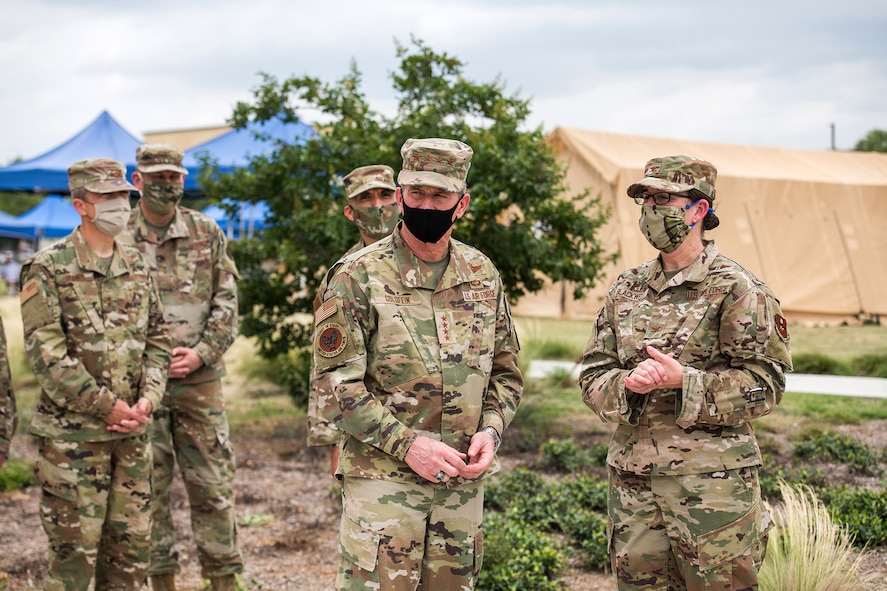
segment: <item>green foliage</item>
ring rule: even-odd
[[[487,511],[507,512],[511,519],[545,533],[563,534],[570,545],[580,553],[585,564],[592,568],[606,569],[609,564],[606,528],[607,482],[584,472],[568,476],[550,483],[546,482],[539,474],[526,468],[520,468],[501,477],[498,482],[488,485],[485,494],[485,507]]]
[[[544,467],[564,472],[572,473],[585,470],[594,466],[604,466],[608,448],[607,444],[595,443],[589,448],[581,448],[571,439],[558,440],[550,439],[540,447],[541,459],[540,463]]]
[[[0,492],[19,490],[36,484],[33,462],[27,462],[18,460],[14,458],[9,458],[0,469]]]
[[[867,547],[887,545],[887,490],[882,486],[879,492],[865,488],[843,485],[819,490],[819,496],[828,508],[830,515],[852,535],[854,544],[859,547]]]
[[[854,148],[855,151],[874,152],[878,152],[887,153],[887,130],[877,129],[873,129],[862,139],[858,141]]]
[[[511,512],[503,514],[497,513],[487,513],[484,517],[484,559],[477,586],[478,591],[560,591],[565,588],[559,576],[566,565],[561,546],[553,539]]]
[[[853,359],[852,366],[854,375],[869,377],[887,378],[887,354],[868,354]]]
[[[541,128],[526,130],[530,101],[506,94],[502,82],[476,83],[464,78],[462,61],[443,53],[436,53],[416,39],[410,47],[397,46],[400,67],[392,74],[393,89],[399,101],[395,116],[386,117],[372,110],[361,88],[362,77],[356,66],[332,85],[310,77],[293,77],[282,81],[265,74],[251,101],[237,104],[230,123],[237,128],[278,117],[286,121],[298,120],[298,111],[313,111],[324,121],[320,135],[301,145],[280,141],[272,153],[254,157],[249,170],[240,169],[229,175],[215,175],[214,163],[207,161],[201,174],[205,191],[213,200],[254,201],[262,198],[270,208],[270,225],[259,238],[234,242],[231,247],[240,271],[241,332],[257,338],[261,354],[272,359],[310,344],[312,301],[328,266],[358,240],[357,228],[342,215],[341,176],[358,166],[379,162],[400,170],[400,146],[409,137],[451,137],[467,142],[475,152],[469,177],[471,206],[455,228],[454,238],[479,248],[497,264],[510,299],[542,288],[546,280],[571,282],[578,297],[594,284],[604,265],[614,260],[595,235],[608,215],[600,200],[584,194],[566,199],[565,170],[559,163]],[[288,389],[299,398],[308,379],[305,365],[286,371]]]
[[[860,473],[877,474],[881,472],[878,462],[879,458],[866,444],[848,436],[840,434],[828,429],[813,428],[805,430],[796,440],[794,452],[796,457],[810,461],[839,462],[847,465],[854,471]]]
[[[18,216],[28,211],[37,205],[45,199],[46,194],[34,193],[13,192],[11,193],[4,193],[1,207],[2,211],[14,216]]]
[[[825,375],[852,375],[852,372],[847,364],[826,355],[818,353],[809,353],[807,354],[797,354],[792,356],[793,369],[794,373]]]
[[[759,480],[763,497],[774,499],[779,498],[781,482],[792,485],[805,485],[817,490],[827,486],[829,481],[822,469],[816,467],[802,466],[790,466],[781,464],[774,461],[769,456],[764,456],[763,465],[759,472]]]

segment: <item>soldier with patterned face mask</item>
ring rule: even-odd
[[[77,161],[68,168],[69,186],[75,210],[81,215],[81,225],[65,238],[33,255],[23,264],[20,296],[26,358],[42,390],[29,429],[39,439],[36,477],[42,489],[40,513],[49,541],[49,562],[43,589],[88,589],[93,577],[96,589],[138,589],[144,584],[148,567],[151,526],[151,447],[146,428],[164,393],[170,358],[170,344],[155,280],[141,252],[117,238],[129,215],[129,185],[124,165],[105,157]]]
[[[235,575],[243,571],[242,555],[237,545],[233,484],[235,461],[224,405],[221,378],[226,373],[222,356],[237,336],[237,269],[227,250],[226,238],[216,222],[203,214],[181,205],[187,169],[182,165],[183,151],[169,144],[148,144],[138,147],[133,182],[142,194],[138,207],[129,221],[127,237],[143,252],[157,280],[173,347],[167,388],[161,405],[155,410],[153,434],[154,462],[153,534],[149,573],[153,591],[174,591],[176,573],[180,572],[180,557],[170,505],[170,491],[176,462],[185,482],[191,510],[192,529],[203,576],[210,580],[212,591],[235,591]]]
[[[349,255],[391,234],[399,220],[399,212],[395,197],[394,173],[390,166],[383,165],[369,165],[354,169],[342,179],[344,191],[347,202],[343,209],[344,216],[356,224],[361,238],[343,256]],[[312,447],[330,447],[330,473],[334,478],[339,456],[339,446],[344,435],[332,423],[317,412],[317,399],[316,390],[313,386],[314,367],[312,363],[311,374],[312,387],[309,394],[308,409],[308,427],[307,446]],[[319,306],[327,284],[325,277],[318,287],[315,303],[315,308]]]
[[[788,328],[777,299],[766,285],[742,266],[720,253],[714,242],[703,238],[703,230],[714,229],[720,223],[714,212],[716,169],[710,162],[687,156],[668,156],[647,161],[644,178],[628,187],[628,193],[641,207],[638,227],[658,253],[657,258],[621,274],[608,292],[586,346],[580,378],[584,401],[603,421],[617,424],[607,458],[609,467],[608,532],[612,566],[619,591],[755,589],[770,526],[770,517],[762,504],[758,473],[762,458],[750,420],[769,414],[780,401],[785,387],[785,372],[792,370]]]

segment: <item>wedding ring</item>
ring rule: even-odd
[[[436,478],[437,481],[440,482],[444,479],[445,475],[446,474],[442,471],[441,471],[437,473]]]

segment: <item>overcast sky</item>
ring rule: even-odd
[[[819,150],[831,147],[830,124],[835,124],[837,149],[849,149],[873,128],[887,129],[887,7],[885,0],[669,0],[454,0],[446,2],[412,2],[405,0],[147,0],[0,0],[0,165],[40,155],[71,137],[106,109],[132,134],[224,125],[237,101],[249,99],[263,71],[282,79],[309,74],[331,83],[345,75],[353,59],[363,75],[363,89],[374,109],[389,114],[394,102],[389,75],[397,66],[395,39],[406,45],[413,34],[435,50],[461,58],[470,80],[487,83],[499,76],[509,92],[531,100],[531,123],[549,131],[558,126],[660,137]]]

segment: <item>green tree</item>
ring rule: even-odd
[[[864,138],[858,141],[854,148],[855,151],[876,152],[887,153],[887,130],[875,129],[869,132]]]
[[[307,395],[307,374],[310,346],[312,301],[318,284],[331,264],[358,239],[356,228],[342,216],[341,176],[358,166],[379,162],[400,170],[400,147],[408,137],[449,137],[467,142],[475,151],[468,179],[472,201],[466,216],[457,223],[453,237],[485,251],[499,268],[510,299],[542,289],[545,279],[572,282],[577,298],[594,283],[604,265],[614,259],[616,253],[605,253],[595,234],[608,215],[597,198],[584,194],[566,198],[565,168],[557,162],[541,128],[525,130],[530,101],[506,94],[502,82],[476,83],[464,78],[462,61],[433,50],[414,38],[410,47],[396,45],[401,67],[391,75],[399,107],[392,117],[373,111],[361,89],[362,76],[353,62],[347,74],[332,85],[311,77],[294,77],[280,81],[266,73],[250,101],[236,104],[231,123],[236,128],[277,117],[289,122],[299,120],[298,111],[317,113],[319,136],[302,144],[279,142],[272,153],[253,158],[250,170],[238,170],[229,175],[216,175],[209,161],[202,172],[206,194],[216,200],[267,201],[270,211],[270,226],[259,239],[237,241],[231,245],[241,273],[242,334],[256,337],[262,356],[283,361],[280,374],[297,403]]]

